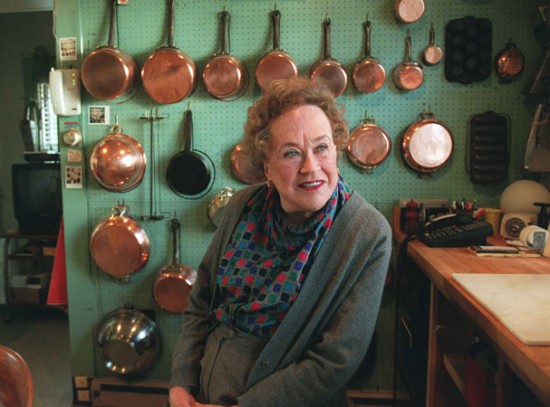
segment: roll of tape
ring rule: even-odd
[[[541,248],[547,239],[548,231],[538,226],[534,225],[530,225],[521,230],[519,238],[520,242],[525,246],[536,249]]]

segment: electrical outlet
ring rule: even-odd
[[[76,396],[79,403],[85,402],[89,402],[91,401],[90,390],[88,389],[84,389],[86,390],[77,390]]]
[[[74,376],[73,381],[74,379],[74,384],[75,388],[80,389],[88,389],[89,387],[89,378],[86,376]]]
[[[65,188],[70,189],[82,189],[83,185],[83,166],[65,166]]]

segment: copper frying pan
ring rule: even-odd
[[[408,166],[419,173],[432,173],[443,167],[450,159],[453,151],[454,143],[452,133],[446,125],[436,119],[433,113],[427,112],[423,112],[420,116],[420,120],[414,123],[407,128],[403,135],[401,148],[403,157]]]
[[[122,278],[127,278],[133,273],[142,269],[146,264],[150,256],[150,241],[144,229],[134,220],[126,215],[130,208],[126,205],[117,205],[111,209],[111,216],[96,225],[91,235],[90,242],[90,251],[92,257],[100,269],[113,277]]]
[[[347,156],[353,164],[369,173],[375,168],[384,162],[390,154],[392,145],[391,138],[383,128],[376,124],[374,118],[365,115],[363,123],[352,131],[346,149]]]
[[[439,63],[443,57],[443,52],[441,48],[435,44],[435,32],[434,27],[432,22],[429,34],[429,44],[423,51],[422,56],[422,60],[425,65],[431,66],[435,65]]]
[[[232,172],[235,177],[244,183],[249,184],[254,184],[264,182],[266,179],[265,173],[252,165],[243,151],[241,144],[239,143],[233,149],[230,156],[230,167]]]
[[[202,75],[203,82],[208,93],[220,100],[227,101],[236,99],[242,95],[246,90],[248,86],[249,74],[247,68],[241,60],[230,54],[229,49],[229,34],[230,16],[228,12],[224,10],[221,14],[222,28],[222,47],[221,52],[213,56],[204,68]]]
[[[196,77],[196,67],[194,61],[186,54],[174,46],[174,0],[169,0],[169,35],[167,45],[159,48],[151,55],[148,58],[144,64],[141,73],[143,86],[147,94],[154,100],[159,103],[165,104],[176,103],[191,95],[195,89],[197,80]]]
[[[280,43],[280,20],[281,14],[279,10],[274,10],[271,14],[273,26],[273,49],[261,58],[257,64],[255,74],[258,85],[262,91],[265,91],[270,82],[277,79],[282,79],[298,76],[298,68],[291,56],[279,47]]]
[[[154,298],[157,303],[163,310],[173,313],[180,313],[187,307],[189,294],[194,283],[195,283],[197,275],[196,271],[187,265],[180,264],[180,250],[179,246],[181,225],[177,218],[171,219],[171,225],[173,241],[173,257],[171,263],[162,267],[157,273],[155,279],[153,289]]]
[[[319,59],[310,69],[309,75],[314,81],[318,80],[322,80],[332,92],[336,98],[337,97],[343,94],[347,85],[347,74],[345,69],[339,61],[331,57],[331,41],[330,31],[331,21],[328,17],[323,21],[324,43],[324,53],[323,58]]]
[[[375,92],[381,88],[384,84],[386,76],[385,70],[379,60],[371,56],[371,34],[372,26],[371,22],[367,20],[364,24],[365,36],[365,55],[363,59],[355,64],[352,69],[352,81],[357,90],[364,93],[370,93]]]
[[[400,89],[406,91],[411,91],[420,87],[424,80],[424,75],[422,67],[416,62],[412,60],[411,43],[411,38],[408,32],[405,41],[405,58],[401,63],[394,68],[393,75],[393,83]]]
[[[137,78],[137,73],[138,69],[134,60],[130,55],[114,46],[114,38],[116,7],[117,0],[109,0],[111,4],[110,23],[108,44],[98,48],[90,53],[84,60],[82,64],[82,71],[81,76],[83,84],[87,91],[95,98],[101,100],[110,100],[115,99],[128,92],[134,88]]]

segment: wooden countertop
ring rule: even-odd
[[[409,241],[407,253],[409,257],[422,270],[435,286],[446,298],[460,309],[483,331],[518,377],[526,383],[545,405],[550,405],[550,346],[526,346],[507,329],[487,310],[457,283],[452,278],[452,273],[493,273],[526,274],[550,274],[550,258],[543,258],[477,257],[467,248],[431,248],[417,240]],[[399,244],[405,237],[399,226],[399,207],[394,212],[393,228],[394,238]],[[550,309],[548,313],[550,319]]]

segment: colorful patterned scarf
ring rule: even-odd
[[[279,194],[274,188],[260,187],[251,197],[244,209],[239,222],[223,256],[218,273],[217,282],[223,297],[221,304],[214,310],[212,317],[221,322],[226,323],[259,337],[270,338],[276,330],[297,297],[303,284],[315,255],[321,246],[331,226],[335,216],[352,194],[352,190],[343,179],[339,178],[338,184],[327,204],[310,219],[300,224],[291,224],[285,221],[284,213],[281,207]]]

